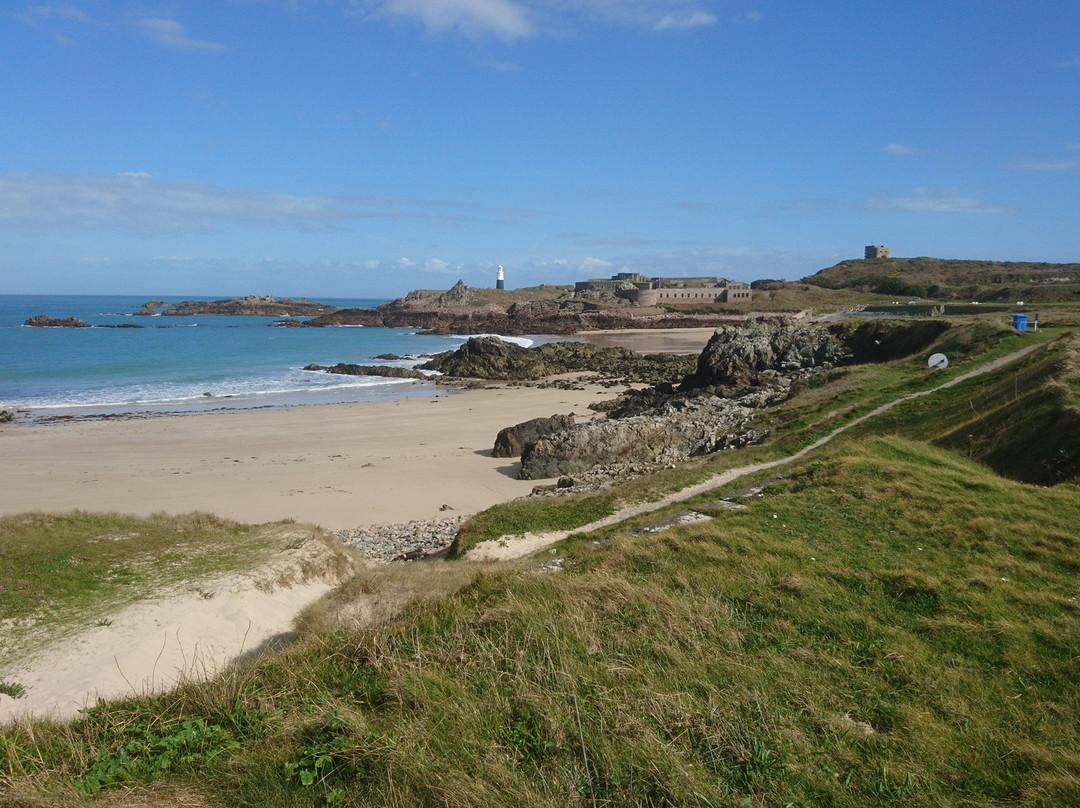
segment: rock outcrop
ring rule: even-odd
[[[852,354],[842,339],[825,329],[786,322],[753,322],[740,327],[724,326],[717,330],[697,360],[695,368],[677,388],[668,382],[626,393],[607,408],[607,419],[582,424],[527,445],[522,452],[521,479],[539,479],[582,472],[605,466],[632,464],[667,464],[725,449],[757,443],[768,435],[749,426],[758,410],[787,398],[795,378],[851,361]]]
[[[827,369],[852,361],[852,352],[840,338],[827,329],[785,321],[778,323],[751,321],[741,327],[723,326],[715,333],[699,356],[696,370],[683,381],[681,390],[715,388],[720,395],[731,397],[740,395],[763,381],[775,379],[778,374],[793,374],[801,371]]]
[[[247,297],[208,301],[189,300],[173,304],[166,304],[159,301],[149,301],[139,308],[135,313],[139,315],[154,315],[157,308],[161,309],[160,314],[164,316],[185,316],[210,314],[221,315],[279,316],[317,316],[337,311],[338,307],[304,299],[278,298],[268,295],[252,295]]]
[[[430,378],[425,374],[416,370],[392,366],[376,365],[362,365],[347,363],[339,363],[334,366],[323,366],[315,364],[309,364],[302,369],[309,371],[324,372],[333,374],[357,376],[374,376],[392,378],[425,379]]]
[[[643,355],[625,348],[605,347],[574,341],[552,342],[527,349],[494,337],[473,337],[456,350],[438,354],[420,367],[455,377],[507,380],[512,381],[537,380],[558,374],[578,372],[594,372],[608,378],[616,378],[625,383],[635,382],[653,384],[678,380],[693,367],[693,357],[671,354],[653,354]]]
[[[539,440],[525,447],[522,453],[522,466],[519,476],[522,480],[542,479],[574,474],[605,466],[632,464],[665,465],[723,449],[744,446],[761,440],[766,436],[747,427],[755,411],[739,402],[713,397],[704,397],[668,415],[645,415],[589,422]]]
[[[520,456],[527,445],[533,444],[540,439],[574,427],[576,422],[573,415],[556,415],[545,418],[537,418],[500,430],[495,441],[492,456],[506,458]]]
[[[77,317],[59,318],[55,318],[43,315],[35,315],[24,321],[23,325],[30,327],[52,327],[75,328],[85,328],[90,327],[89,324]]]

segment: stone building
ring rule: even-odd
[[[889,247],[881,245],[870,245],[865,247],[864,259],[873,259],[890,258],[890,251]]]
[[[748,284],[731,281],[725,278],[707,277],[649,278],[636,273],[619,273],[608,279],[592,279],[575,283],[575,293],[582,296],[595,295],[612,295],[640,306],[653,306],[662,302],[678,304],[746,302],[752,300],[752,290]]]

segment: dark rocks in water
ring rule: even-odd
[[[693,367],[693,357],[673,354],[655,354],[643,355],[625,348],[604,347],[582,342],[562,341],[526,348],[491,336],[471,338],[457,350],[439,354],[420,367],[438,371],[447,376],[518,381],[541,379],[558,374],[576,372],[595,372],[610,377],[617,377],[625,383],[634,382],[654,384],[679,379]]]
[[[506,458],[520,456],[525,446],[535,442],[539,439],[570,428],[575,427],[575,417],[571,414],[536,418],[501,430],[495,440],[492,456]]]
[[[35,315],[24,321],[23,325],[31,327],[53,327],[76,328],[85,328],[90,327],[88,323],[76,317],[59,318],[55,318],[43,315]]]
[[[323,315],[336,311],[338,307],[304,299],[280,298],[269,295],[251,295],[246,297],[209,301],[188,300],[173,304],[163,304],[159,301],[148,301],[138,310],[137,314],[154,314],[156,308],[162,308],[161,316],[183,316],[212,314],[221,315],[283,316]]]
[[[362,365],[346,363],[339,363],[334,366],[323,366],[315,364],[306,365],[303,369],[310,371],[320,371],[335,374],[357,376],[375,376],[392,378],[425,379],[430,377],[417,370],[389,366],[373,365]]]
[[[6,410],[2,410],[0,413],[0,423],[12,423],[15,419],[15,415],[13,412]]]

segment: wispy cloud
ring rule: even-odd
[[[996,204],[970,197],[961,196],[958,189],[954,187],[939,189],[921,187],[913,189],[910,195],[895,197],[877,197],[862,203],[861,207],[866,210],[880,212],[937,213],[985,215],[1015,213],[1015,208]]]
[[[914,146],[897,143],[891,143],[883,147],[882,151],[887,154],[896,155],[912,155],[929,154],[930,150]]]
[[[861,211],[877,213],[904,213],[993,215],[1015,213],[1015,208],[961,195],[959,189],[954,186],[940,189],[921,187],[913,188],[909,194],[896,196],[884,193],[857,202],[823,198],[806,198],[792,201],[782,206],[764,211],[769,219],[783,212],[814,214],[824,211]]]
[[[89,16],[77,7],[69,5],[61,6],[32,6],[21,12],[17,12],[12,16],[23,22],[31,22],[36,20],[59,19],[75,22],[89,22]]]
[[[1080,168],[1080,160],[1058,159],[1028,159],[1015,162],[1015,167],[1024,170],[1049,172],[1070,171]]]
[[[499,223],[506,220],[506,210],[487,210],[455,202],[368,196],[295,195],[252,191],[187,180],[161,180],[139,171],[107,176],[35,175],[24,173],[0,174],[0,228],[23,231],[90,230],[119,231],[146,237],[158,237],[213,231],[228,227],[245,226],[324,231],[340,228],[349,222],[370,219],[414,220],[441,227],[459,227],[482,221]]]
[[[534,33],[526,8],[510,0],[442,0],[435,2],[428,0],[382,0],[381,13],[392,18],[404,18],[420,22],[430,31],[439,33],[454,32],[473,39],[491,36],[508,42]]]
[[[374,18],[380,17],[418,22],[433,33],[453,33],[472,39],[496,38],[508,42],[534,36],[566,32],[584,23],[594,23],[662,32],[688,30],[716,24],[717,18],[707,9],[715,0],[437,0],[349,0],[349,6],[356,15]]]
[[[164,18],[144,18],[135,22],[135,28],[155,43],[164,47],[177,50],[199,50],[215,52],[222,52],[226,50],[224,45],[216,42],[195,39],[188,36],[185,25],[175,20]]]
[[[675,30],[682,30],[714,25],[717,21],[716,16],[704,11],[695,11],[690,13],[676,14],[665,14],[654,26],[654,30],[658,31]]]
[[[764,18],[763,14],[759,11],[753,10],[735,16],[731,19],[733,23],[738,24],[756,23],[761,22]]]

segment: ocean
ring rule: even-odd
[[[423,335],[415,329],[359,327],[294,328],[271,327],[276,317],[207,315],[199,316],[136,316],[133,312],[149,299],[173,303],[186,299],[211,300],[215,298],[120,296],[0,295],[0,409],[18,412],[21,419],[42,420],[55,416],[94,417],[117,415],[153,415],[366,401],[445,392],[432,382],[371,377],[354,377],[302,370],[307,364],[334,365],[340,362],[411,367],[424,361],[423,357],[460,346],[467,337]],[[43,328],[22,326],[34,314],[59,318],[78,317],[92,328]],[[368,299],[320,299],[321,303],[354,308],[373,307],[384,301]],[[375,360],[382,353],[408,357],[400,360]],[[514,338],[520,345],[532,344],[532,338]],[[144,326],[140,328],[101,327],[129,324]]]

